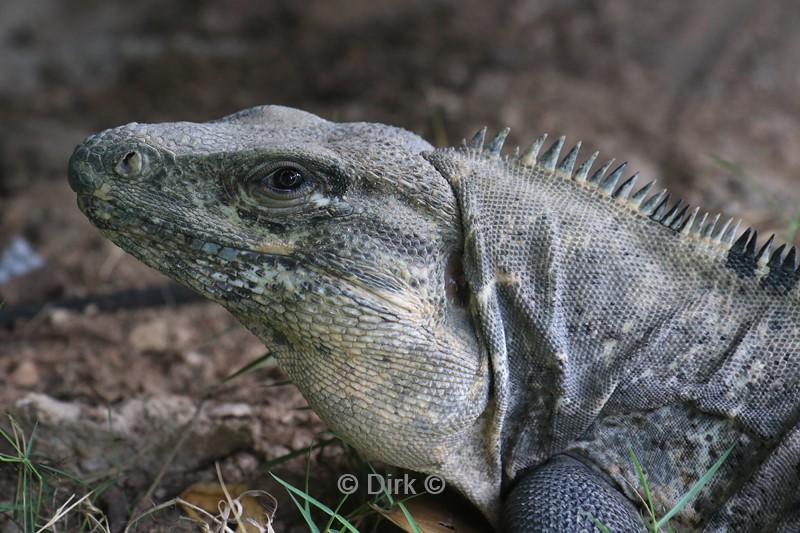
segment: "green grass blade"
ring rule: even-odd
[[[331,515],[325,527],[325,531],[331,531],[334,524],[335,519],[341,516],[340,511],[342,507],[347,500],[350,494],[345,494],[343,498],[339,502],[337,506],[334,510],[335,515]]]
[[[657,528],[662,526],[671,518],[697,494],[724,462],[733,450],[734,445],[731,445],[706,473],[702,476],[680,501],[676,504],[674,508],[670,511],[655,524]]]
[[[286,489],[291,495],[292,493],[304,499],[307,504],[311,504],[324,512],[330,516],[336,516],[336,518],[346,529],[352,533],[359,533],[357,529],[345,518],[334,511],[331,508],[320,502],[308,494],[286,482],[276,475],[271,473],[272,477]],[[303,513],[303,508],[297,501],[296,504]]]
[[[271,382],[265,384],[263,385],[267,388],[271,388],[292,385],[293,383],[292,381],[287,379],[288,380],[282,380]]]
[[[222,382],[225,383],[231,380],[248,373],[262,366],[274,356],[269,353],[263,355],[248,363],[223,379]]]
[[[391,505],[397,505],[400,509],[408,523],[411,526],[413,533],[421,533],[421,532],[412,515],[402,501],[395,502],[391,495],[384,484],[382,484],[382,491],[390,504]],[[371,464],[368,465],[373,474],[379,475]]]
[[[597,528],[603,533],[612,533],[612,531],[589,512],[587,511],[581,511],[581,513],[588,517]]]
[[[300,503],[292,492],[288,492],[290,497],[299,511],[303,517],[309,529],[312,533],[320,533],[319,529],[313,521],[313,519],[310,514],[310,511],[307,507],[307,503],[303,504]],[[297,489],[299,491],[306,502],[305,496],[308,496]],[[280,483],[281,481],[279,478],[278,480]]]
[[[402,501],[397,501],[396,503],[399,507],[408,523],[411,526],[413,533],[421,533],[421,531],[407,508]]]
[[[655,508],[652,499],[651,493],[642,468],[633,450],[631,442],[627,442],[628,449],[630,457],[639,478],[641,484],[645,493],[646,501],[652,524],[656,524],[657,520],[655,514]]]

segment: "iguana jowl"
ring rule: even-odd
[[[540,155],[541,138],[524,151],[500,155],[507,129],[484,145],[483,131],[462,147],[438,150],[408,131],[379,124],[329,122],[304,111],[264,105],[210,123],[130,124],[89,137],[72,155],[68,176],[82,210],[107,237],[141,260],[225,306],[266,343],[312,407],[338,435],[368,455],[405,468],[442,475],[466,495],[496,524],[511,530],[580,531],[594,528],[585,510],[616,532],[641,530],[639,482],[627,455],[629,441],[646,471],[657,508],[669,509],[731,444],[735,450],[707,486],[672,522],[679,530],[800,531],[800,293],[795,249],[768,243],[757,249],[755,231],[743,232],[671,201],[665,191],[648,196],[650,184],[635,190],[636,175],[619,184],[625,167],[591,169],[596,153],[576,169],[578,146],[559,161],[563,137]]]

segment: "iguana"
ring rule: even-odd
[[[636,190],[637,173],[620,183],[625,163],[609,173],[610,161],[593,170],[596,153],[577,166],[579,143],[562,158],[563,136],[539,155],[545,137],[504,156],[501,152],[507,129],[485,142],[485,129],[459,147],[438,149],[408,131],[380,124],[330,122],[301,110],[263,105],[208,123],[129,124],[94,135],[76,148],[69,165],[69,180],[83,212],[104,235],[137,258],[226,307],[266,344],[311,406],[337,435],[370,457],[408,469],[440,475],[470,499],[496,527],[514,531],[598,531],[589,513],[614,532],[644,530],[640,486],[626,447],[630,442],[648,477],[656,508],[669,509],[731,445],[734,450],[701,493],[670,522],[681,531],[800,531],[800,288],[795,249],[768,241],[759,248],[756,235],[670,200],[667,191],[650,194],[652,182]]]

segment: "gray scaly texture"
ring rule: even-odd
[[[540,155],[544,136],[525,149],[501,154],[506,129],[485,143],[484,130],[458,148],[436,149],[410,132],[379,124],[330,122],[303,111],[264,105],[210,123],[130,124],[89,137],[73,154],[68,175],[81,209],[106,236],[142,261],[225,306],[263,340],[314,409],[339,436],[370,456],[401,467],[440,475],[471,499],[496,526],[513,530],[592,531],[586,510],[618,531],[643,530],[640,483],[627,455],[629,442],[646,471],[657,509],[668,511],[732,444],[733,452],[704,490],[670,522],[681,531],[800,531],[800,293],[795,249],[769,241],[759,248],[756,234],[671,200],[665,190],[651,195],[652,183],[636,188],[637,175],[624,178],[625,164],[610,172],[611,161],[594,170],[595,153],[576,168],[579,144],[562,157],[563,137]]]

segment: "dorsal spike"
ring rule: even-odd
[[[625,169],[628,165],[628,162],[624,162],[617,167],[614,171],[605,178],[599,186],[601,190],[609,194],[612,194],[617,184]]]
[[[569,151],[558,166],[556,170],[568,176],[572,176],[573,171],[576,160],[581,146],[581,142],[577,142]]]
[[[723,236],[726,235],[727,231],[729,227],[733,222],[733,218],[729,218],[716,232],[712,238],[716,242],[720,244],[722,243]]]
[[[597,186],[610,166],[614,163],[615,159],[611,159],[605,163],[588,179],[587,183],[593,185]]]
[[[661,221],[665,225],[669,226],[674,220],[677,211],[682,203],[682,199],[678,199],[670,209],[662,216]]]
[[[787,246],[788,245],[784,243],[779,246],[771,255],[767,266],[771,269],[778,268],[782,265],[783,261],[783,253]]]
[[[698,237],[702,237],[702,234],[706,225],[706,220],[708,219],[709,213],[705,211],[700,221],[695,224],[693,230],[691,230],[694,235]],[[698,206],[695,210],[699,210]]]
[[[677,227],[678,231],[686,235],[697,233],[694,229],[695,221],[699,212],[699,206],[697,206],[678,228]],[[704,220],[707,215],[707,212],[701,221],[700,226],[701,227]]]
[[[662,202],[661,201],[652,213],[651,218],[657,221],[662,221],[665,212],[670,199],[670,194],[668,193],[664,195]]]
[[[715,227],[721,216],[718,212],[708,225],[701,226],[701,237],[705,239],[710,239],[714,231]],[[705,223],[705,216],[703,221]]]
[[[684,220],[690,204],[686,204],[671,220],[669,225],[672,228],[679,231],[683,226]],[[677,202],[676,205],[677,208]]]
[[[723,236],[726,234],[728,228],[733,222],[733,218],[729,218],[716,232],[713,236],[712,239],[716,242],[721,244]]]
[[[591,167],[600,153],[596,151],[583,162],[578,169],[574,175],[573,179],[578,182],[585,182]]]
[[[627,201],[630,192],[633,188],[639,176],[639,171],[627,179],[616,191],[612,193],[612,198],[622,201]]]
[[[515,146],[514,150],[512,152],[509,156],[509,158],[514,159],[519,159],[520,152],[520,148],[519,146]]]
[[[520,163],[527,166],[535,166],[537,156],[548,135],[549,134],[545,133],[531,143],[522,153],[519,158]]]
[[[655,180],[652,180],[639,189],[639,190],[630,197],[629,203],[634,207],[639,207],[647,194],[652,187],[655,183]]]
[[[653,216],[656,207],[660,201],[662,197],[666,194],[666,189],[662,189],[662,190],[654,195],[646,201],[644,205],[639,209],[642,213],[648,216]]]
[[[757,230],[753,229],[752,232],[752,236],[750,240],[749,240],[745,249],[745,256],[751,260],[755,261],[756,257],[756,251],[757,241],[758,235]]]
[[[741,224],[741,220],[738,220],[735,225],[726,232],[722,239],[723,244],[726,244],[729,249],[734,244],[734,240],[739,228]]]
[[[486,125],[475,134],[469,143],[468,148],[478,151],[482,151],[483,149],[487,129]]]
[[[757,255],[757,260],[762,266],[765,265],[769,258],[770,253],[775,237],[774,233],[762,247],[759,251]]]
[[[486,147],[486,152],[492,155],[500,155],[502,148],[506,138],[510,131],[510,128],[507,127],[495,134]]]
[[[538,162],[538,165],[545,170],[554,171],[560,152],[563,147],[565,140],[565,136],[561,136],[544,152]]]
[[[738,255],[745,255],[745,251],[748,243],[750,239],[751,231],[749,227],[736,241],[730,248],[730,252],[734,253]]]
[[[784,271],[793,272],[797,269],[797,256],[796,247],[792,246],[784,259],[782,267]]]

